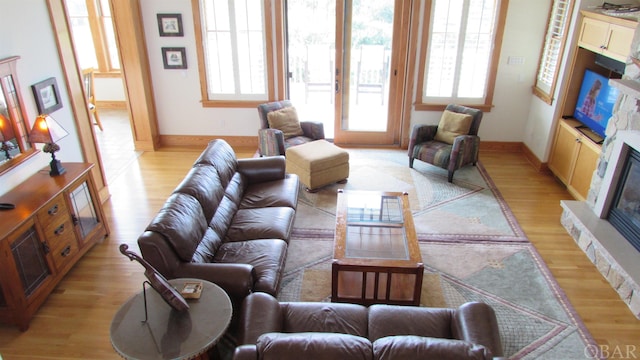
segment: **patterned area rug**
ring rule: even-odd
[[[425,268],[422,293],[422,306],[439,307],[457,307],[467,301],[481,301],[492,305],[497,315],[505,356],[511,359],[577,359],[594,358],[584,349],[596,344],[537,252],[529,242],[506,204],[480,164],[476,167],[468,167],[455,173],[453,185],[446,182],[446,171],[416,162],[415,169],[409,169],[405,152],[384,150],[350,150],[350,176],[348,184],[330,186],[312,194],[301,190],[294,233],[290,242],[280,301],[330,301],[331,285],[331,265],[337,189],[404,191],[409,193]]]

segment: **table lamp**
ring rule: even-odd
[[[9,152],[15,146],[8,140],[14,138],[13,131],[11,125],[4,115],[0,114],[0,150],[4,151],[6,160],[10,160],[12,158]]]
[[[52,160],[50,163],[50,175],[55,176],[63,174],[66,170],[56,158],[55,153],[61,148],[55,143],[69,134],[67,131],[53,119],[50,115],[42,114],[37,117],[35,121],[32,129],[29,135],[29,141],[32,143],[44,143],[42,151],[52,154]]]

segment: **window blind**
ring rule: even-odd
[[[554,0],[550,14],[544,45],[537,76],[536,88],[544,94],[550,99],[555,89],[561,59],[563,54],[563,50],[570,17],[573,0]]]

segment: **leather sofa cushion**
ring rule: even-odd
[[[285,241],[280,239],[261,239],[248,241],[226,243],[222,244],[216,253],[213,262],[220,263],[240,263],[252,265],[254,268],[254,291],[261,291],[276,296],[279,288],[280,272],[284,267],[287,250],[287,245]]]
[[[298,187],[299,183],[298,178],[287,174],[283,180],[271,181],[250,184],[244,192],[244,196],[240,204],[240,208],[252,208],[275,207],[290,207],[294,209],[297,207],[298,193]]]
[[[211,220],[224,194],[224,190],[221,185],[217,170],[211,166],[200,166],[193,167],[174,191],[190,195],[197,199],[202,207],[207,223]]]
[[[282,332],[325,332],[349,334],[358,336],[367,337],[367,308],[362,305],[343,303],[301,302],[287,302],[281,304],[281,309],[283,321]]]
[[[199,166],[206,165],[215,167],[218,172],[223,188],[226,188],[236,171],[237,165],[237,159],[235,153],[229,144],[222,140],[217,139],[210,142],[206,148],[195,161],[194,166]]]
[[[210,263],[214,261],[215,255],[222,243],[222,241],[217,234],[213,229],[207,228],[202,240],[197,247],[193,256],[191,262],[196,263]]]
[[[365,338],[357,336],[345,334],[323,333],[268,333],[259,337],[256,345],[261,360],[297,360],[304,358],[318,360],[364,360],[372,359],[372,347],[370,341]]]
[[[182,261],[190,262],[198,245],[202,239],[207,228],[207,223],[203,212],[199,202],[193,197],[189,195],[180,193],[174,193],[168,198],[163,207],[158,213],[149,225],[146,230],[160,233],[171,245]]]
[[[452,327],[451,329],[454,309],[442,308],[431,308],[385,305],[372,305],[369,309],[369,338],[373,341],[383,337],[401,334],[438,338],[444,338],[448,339],[453,338]]]
[[[455,360],[481,360],[492,359],[491,355],[485,347],[460,340],[442,339],[405,335],[395,336],[384,337],[374,341],[373,346],[374,359],[381,360],[401,359],[406,360],[420,360],[424,359]]]
[[[256,239],[289,239],[295,217],[295,210],[289,207],[266,207],[268,208],[245,209],[241,209],[237,211],[228,230],[225,238],[225,242],[232,241],[242,241]]]

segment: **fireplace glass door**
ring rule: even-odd
[[[609,222],[640,252],[640,153],[631,148],[627,158],[617,186],[612,208],[609,213]]]

